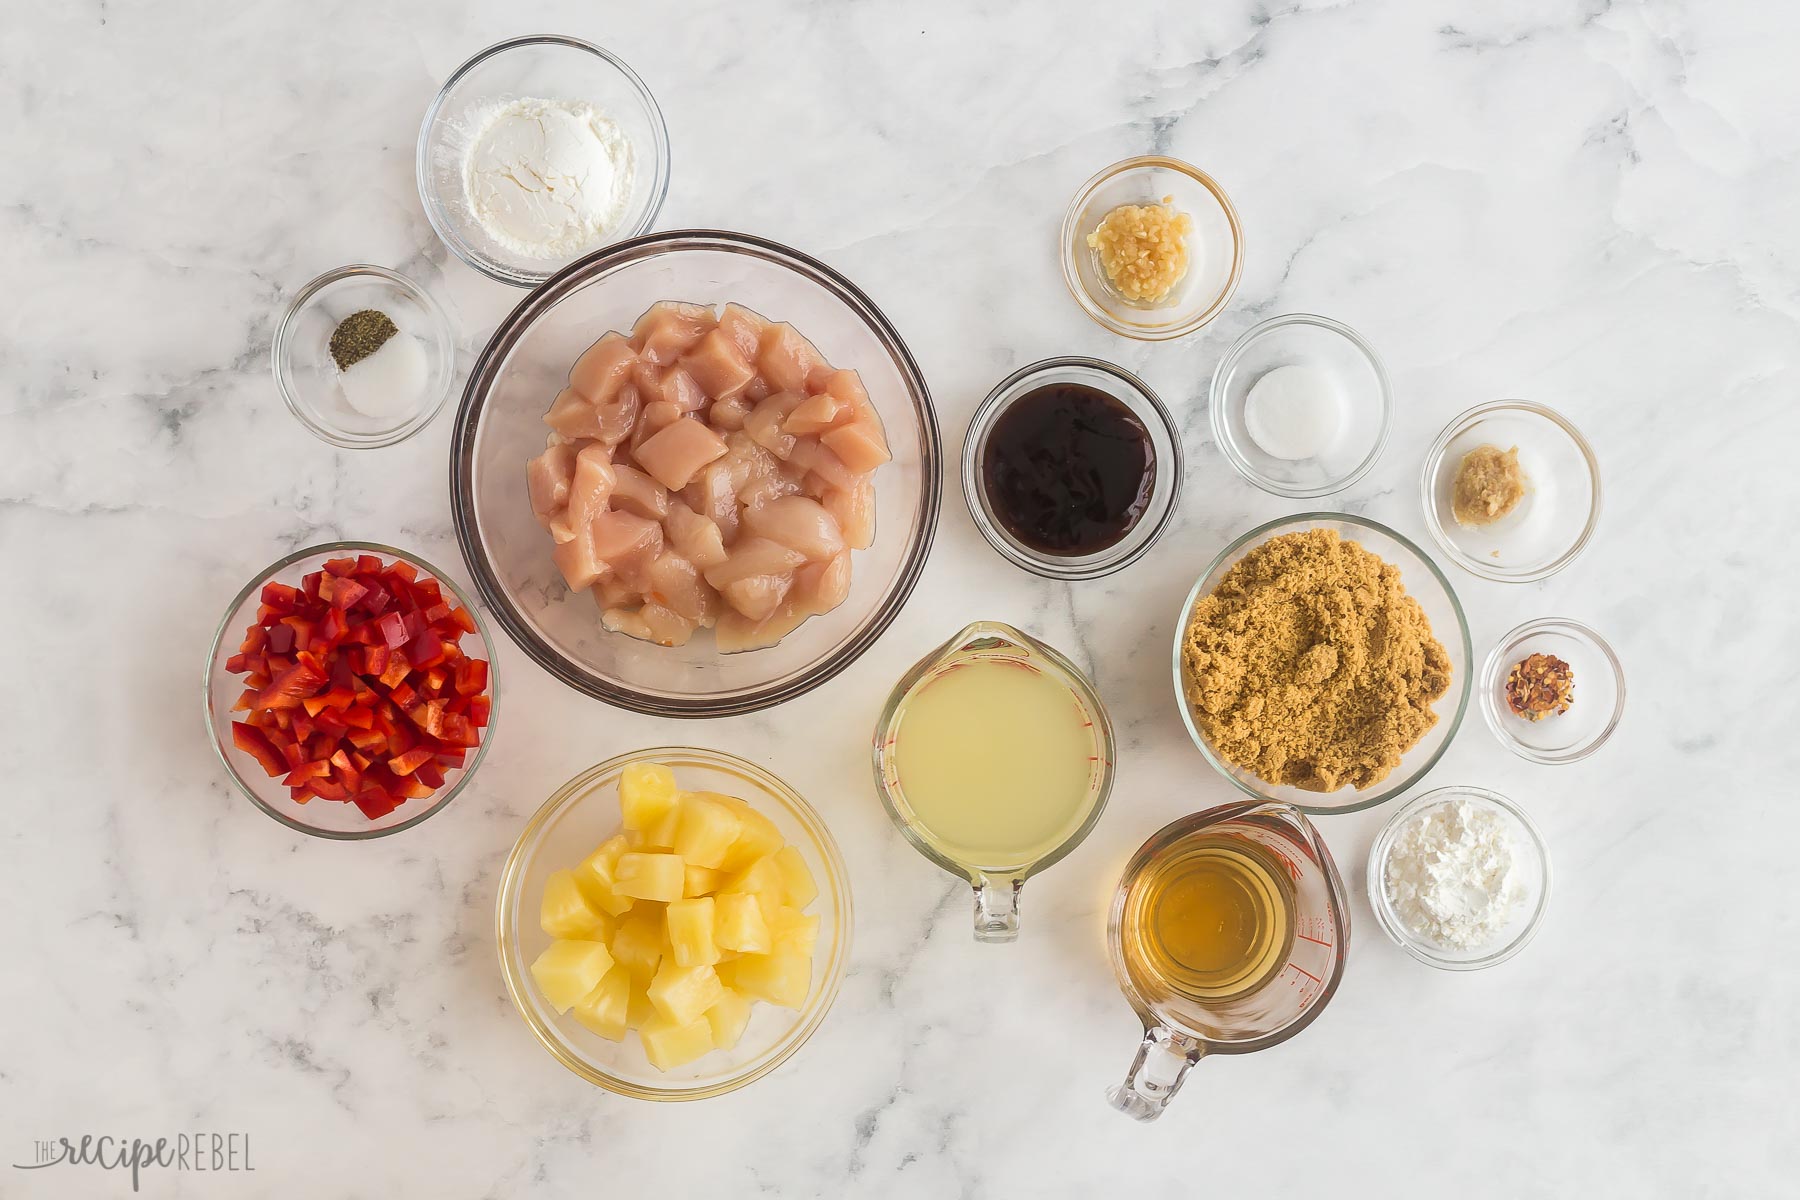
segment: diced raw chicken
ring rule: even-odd
[[[783,604],[766,621],[754,621],[731,608],[721,614],[715,632],[715,643],[720,653],[737,653],[774,645],[806,619],[809,614],[789,604]]]
[[[734,303],[727,303],[719,318],[719,329],[729,337],[745,359],[753,361],[757,356],[761,339],[769,323],[753,312]]]
[[[875,529],[875,501],[873,484],[867,479],[860,479],[853,488],[846,490],[835,489],[827,493],[822,502],[825,508],[836,520],[848,546],[853,549],[866,549],[872,542]]]
[[[597,409],[598,416],[599,440],[613,448],[630,437],[638,423],[642,405],[638,389],[633,385],[626,385],[617,392],[611,401]]]
[[[726,454],[726,443],[711,428],[699,420],[682,419],[656,432],[638,447],[636,458],[639,465],[665,487],[678,490],[686,486],[700,469]]]
[[[651,432],[659,431],[681,419],[685,414],[677,405],[658,400],[645,405],[641,424]],[[640,447],[647,436],[638,443]]]
[[[592,586],[591,590],[599,607],[603,609],[629,607],[636,604],[641,597],[641,593],[619,574],[609,573],[601,575]]]
[[[809,563],[796,572],[794,589],[788,602],[808,615],[820,615],[834,609],[846,599],[851,581],[851,567],[850,554],[845,551],[826,561]]]
[[[727,556],[719,528],[713,521],[696,513],[682,499],[676,498],[670,501],[668,514],[664,523],[667,542],[681,555],[699,568],[703,569],[723,563]]]
[[[793,576],[789,574],[755,575],[727,583],[720,589],[726,602],[740,614],[754,621],[763,621],[773,614],[793,585]]]
[[[776,390],[760,375],[755,375],[742,391],[741,396],[752,404],[758,403]]]
[[[609,332],[580,356],[570,371],[570,385],[597,406],[605,405],[627,380],[636,355],[630,343],[616,332]]]
[[[699,412],[707,404],[707,395],[686,369],[678,365],[668,369],[662,376],[655,396],[685,413]]]
[[[726,462],[720,461],[705,467],[684,495],[687,504],[698,514],[712,521],[726,544],[730,544],[737,534],[739,521],[739,508],[731,471]]]
[[[819,502],[802,496],[794,495],[768,501],[743,510],[742,519],[747,533],[781,544],[799,552],[811,561],[832,560],[844,551],[846,543],[835,518]]]
[[[822,478],[828,486],[844,490],[851,489],[862,475],[849,469],[833,451],[811,436],[799,437],[789,456],[789,461],[804,467]]]
[[[819,434],[848,418],[850,414],[849,407],[827,393],[807,397],[788,414],[782,427],[786,433],[794,435]]]
[[[560,436],[569,440],[598,439],[602,434],[599,410],[584,395],[572,388],[563,388],[544,416],[544,422]]]
[[[634,564],[634,558],[652,557],[661,550],[663,528],[656,522],[634,514],[609,509],[596,516],[588,526],[595,558],[615,570]]]
[[[826,431],[821,437],[822,444],[836,455],[848,469],[859,474],[867,474],[890,460],[891,456],[878,428],[866,421],[859,419],[847,425]]]
[[[756,361],[757,370],[776,390],[805,392],[808,374],[816,367],[824,365],[824,361],[815,348],[788,323],[771,326],[762,339]]]
[[[709,617],[716,616],[716,609],[710,598],[715,594],[702,579],[694,563],[672,550],[665,549],[647,568],[646,580],[649,585],[648,599],[675,612],[685,619],[698,624],[707,623]]]
[[[783,424],[789,414],[806,399],[802,392],[781,392],[770,396],[755,407],[745,420],[744,431],[760,445],[784,461],[790,456],[796,440],[793,434],[783,431]]]
[[[701,339],[698,344],[681,359],[681,364],[707,394],[715,399],[721,399],[740,393],[755,374],[755,369],[727,334],[720,330],[714,330]]]
[[[667,647],[684,645],[689,639],[697,626],[655,603],[648,603],[636,610],[617,608],[607,609],[602,612],[602,624],[606,629]]]
[[[611,497],[612,504],[615,508],[660,522],[669,512],[669,496],[667,490],[649,476],[629,466],[619,464],[613,468],[615,475],[615,484]]]
[[[571,591],[579,591],[592,585],[605,568],[595,552],[594,539],[583,531],[577,531],[578,535],[555,544],[552,551],[552,558]]]
[[[717,429],[732,431],[742,429],[750,412],[754,406],[747,391],[738,396],[714,402],[708,412],[708,421]]]
[[[548,526],[552,517],[566,509],[576,458],[576,449],[572,444],[558,442],[547,446],[544,452],[529,462],[527,470],[528,486],[532,508],[540,523]]]
[[[721,590],[732,582],[760,575],[787,575],[805,562],[805,557],[797,551],[767,539],[745,535],[733,545],[726,561],[703,572],[708,583]]]
[[[642,356],[653,365],[665,366],[674,362],[717,325],[712,310],[707,306],[664,301],[652,306],[633,328],[633,340],[639,345]]]
[[[594,518],[605,510],[616,483],[616,473],[610,461],[609,452],[603,444],[591,441],[581,444],[575,459],[564,523],[560,531],[553,523],[552,531],[559,541],[578,540]]]
[[[879,427],[879,418],[856,371],[850,370],[834,370],[827,376],[819,389],[849,407],[857,418],[867,418]]]

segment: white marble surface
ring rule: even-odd
[[[1142,1194],[1790,1196],[1797,1185],[1796,749],[1795,474],[1800,347],[1800,89],[1797,10],[1760,3],[1258,4],[923,4],[638,4],[88,3],[9,6],[0,24],[0,753],[10,818],[0,840],[0,1161],[27,1162],[33,1137],[211,1128],[251,1134],[256,1175],[145,1177],[144,1195],[1120,1196]],[[923,585],[868,656],[814,695],[757,717],[678,727],[615,712],[560,688],[506,646],[505,725],[478,782],[450,811],[405,835],[356,846],[303,839],[262,818],[229,788],[206,748],[194,684],[220,608],[250,572],[288,548],[344,535],[395,542],[454,563],[444,468],[448,421],[387,452],[333,452],[280,408],[266,362],[283,297],[323,268],[363,259],[414,273],[454,309],[466,362],[518,296],[450,259],[422,218],[411,177],[417,119],[445,73],[497,37],[547,28],[595,38],[638,67],[667,111],[675,176],[660,228],[713,223],[792,242],[842,269],[887,308],[931,379],[949,447],[992,382],[1035,356],[1090,352],[1137,369],[1181,412],[1190,464],[1180,520],[1149,560],[1102,583],[1054,587],[1011,569],[979,540],[954,490]],[[1581,766],[1538,769],[1508,755],[1473,715],[1429,782],[1492,786],[1527,805],[1552,842],[1558,891],[1542,936],[1512,964],[1467,978],[1429,971],[1381,939],[1362,897],[1343,989],[1313,1029],[1268,1054],[1204,1062],[1161,1124],[1139,1128],[1103,1105],[1138,1037],[1104,961],[1102,906],[1126,855],[1167,819],[1232,798],[1181,733],[1165,670],[1177,600],[1230,535],[1294,508],[1235,477],[1206,434],[1203,386],[1225,345],[1258,317],[1302,309],[1343,318],[1379,346],[1395,379],[1399,410],[1387,455],[1341,503],[1424,539],[1416,482],[1423,450],[1448,417],[1479,400],[1522,395],[1560,408],[1592,438],[1603,464],[1607,509],[1591,549],[1546,583],[1503,587],[1453,571],[1479,651],[1529,615],[1568,614],[1602,629],[1623,655],[1633,703],[1612,744]],[[798,1058],[748,1091],[699,1105],[645,1106],[589,1089],[535,1046],[505,1000],[490,938],[497,868],[522,821],[557,783],[603,755],[685,736],[765,762],[816,801],[841,841],[858,889],[855,961],[835,1013]],[[924,649],[975,616],[1019,622],[1089,664],[1122,732],[1118,792],[1093,837],[1026,891],[1025,936],[1009,949],[972,943],[966,892],[904,846],[871,795],[863,742],[890,683]],[[1247,226],[1249,260],[1236,303],[1202,335],[1152,349],[1088,324],[1057,279],[1053,230],[1070,191],[1101,164],[1155,148],[1198,162],[1230,188]],[[0,1195],[124,1195],[128,1182],[63,1169],[17,1174],[0,1163]],[[1355,889],[1380,811],[1322,823]]]

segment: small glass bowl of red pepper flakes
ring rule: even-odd
[[[207,720],[214,747],[238,788],[269,816],[292,828],[324,838],[352,840],[392,834],[417,824],[448,804],[472,778],[492,737],[498,689],[491,638],[471,599],[430,563],[394,548],[373,543],[339,542],[297,550],[266,569],[233,600],[213,640],[206,681]]]

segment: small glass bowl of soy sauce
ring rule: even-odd
[[[1179,433],[1168,411],[1147,383],[1120,367],[1087,357],[1058,357],[1033,363],[1009,375],[987,395],[971,421],[962,452],[962,487],[973,521],[990,544],[1013,564],[1044,577],[1065,580],[1093,579],[1114,573],[1142,557],[1171,523],[1184,469]]]

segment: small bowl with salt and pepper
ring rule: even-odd
[[[394,445],[426,426],[448,399],[454,369],[455,337],[447,316],[430,294],[406,277],[382,267],[356,263],[327,272],[302,287],[278,323],[272,345],[272,365],[277,388],[290,411],[315,437],[342,448],[365,449]]]

